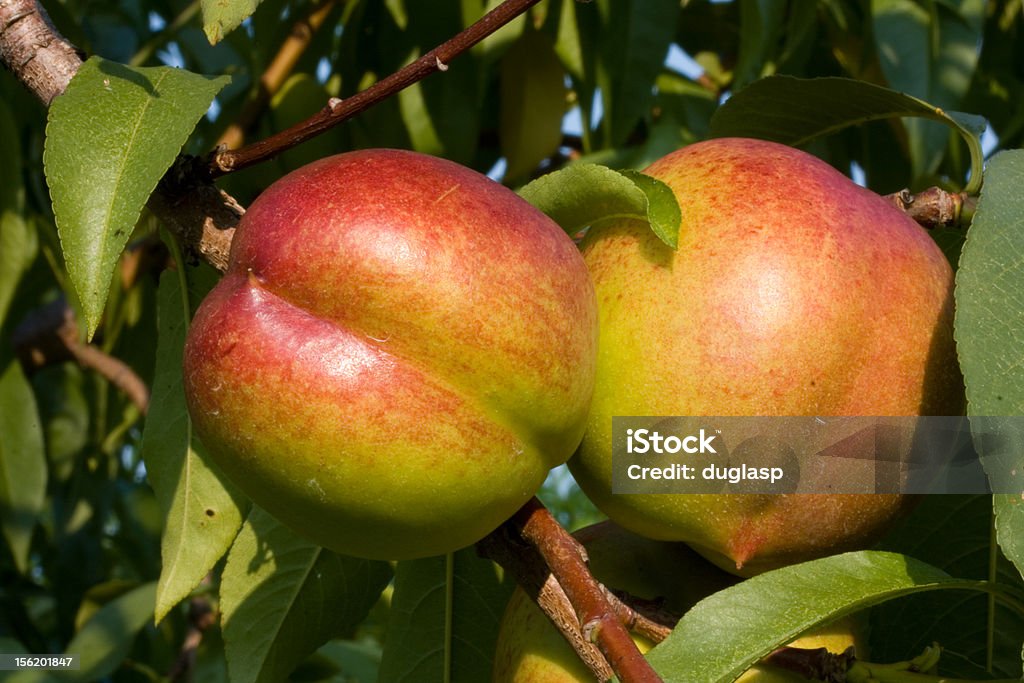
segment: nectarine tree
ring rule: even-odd
[[[10,680],[484,681],[521,652],[523,623],[550,620],[547,645],[577,676],[628,681],[733,681],[752,668],[832,681],[1020,680],[1024,623],[1021,415],[1024,411],[1024,264],[1018,237],[1024,226],[1024,14],[1020,1],[832,0],[817,2],[577,0],[294,0],[0,0],[0,668]],[[611,475],[625,420],[717,416],[779,418],[946,416],[971,422],[939,433],[938,447],[972,445],[992,458],[943,473],[942,493],[910,498],[843,489],[746,493],[728,481],[716,492],[622,493]],[[850,651],[790,647],[799,637],[850,622],[871,626]],[[648,539],[621,532],[594,541],[592,560],[568,532],[607,515]],[[683,541],[746,579],[727,576],[671,541]],[[713,446],[680,464],[718,462]],[[700,444],[734,445],[711,429]]]

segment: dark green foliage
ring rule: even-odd
[[[81,90],[52,110],[48,141],[46,109],[5,69],[0,77],[0,653],[83,651],[83,670],[63,680],[147,681],[179,676],[190,628],[204,624],[193,680],[225,680],[229,663],[238,683],[282,675],[298,661],[291,680],[374,681],[383,658],[385,680],[414,680],[418,670],[450,675],[452,681],[483,681],[494,633],[509,586],[508,578],[467,549],[452,557],[403,563],[386,589],[390,568],[304,547],[258,510],[235,536],[248,508],[208,470],[198,471],[201,490],[234,512],[199,544],[188,537],[204,520],[180,510],[194,496],[175,477],[204,465],[200,446],[193,445],[175,370],[186,315],[217,275],[190,256],[170,255],[143,201],[184,138],[183,153],[206,155],[233,122],[243,121],[245,141],[260,140],[314,114],[333,97],[348,98],[446,40],[497,4],[494,0],[350,0],[336,4],[269,99],[258,85],[296,24],[318,6],[307,0],[208,2],[177,0],[45,0],[56,27],[85,54],[136,67],[179,67],[191,73],[108,68],[121,79],[152,73],[180,81],[161,103],[191,105],[134,118],[150,137],[131,138],[146,162],[109,182],[111,193],[90,200],[125,199],[122,181],[134,189],[134,200],[106,223],[75,232],[56,225],[84,211],[104,161],[98,135],[114,124],[74,103]],[[445,156],[502,180],[500,158],[511,157],[517,186],[578,160],[635,170],[674,149],[720,132],[774,137],[806,148],[847,173],[855,163],[875,191],[966,186],[972,157],[943,114],[926,120],[861,115],[919,113],[930,105],[985,118],[991,128],[986,153],[1024,146],[1024,9],[1020,0],[736,0],[728,2],[661,0],[546,0],[435,74],[318,138],[219,183],[244,205],[285,172],[325,155],[368,146],[405,148]],[[718,599],[722,620],[709,607],[695,614],[655,659],[665,672],[729,676],[806,625],[904,593],[929,590],[876,608],[875,654],[884,661],[911,658],[934,638],[952,648],[945,671],[982,678],[989,659],[995,674],[1017,676],[1024,633],[1019,572],[1024,524],[1017,499],[997,499],[999,549],[993,545],[991,500],[949,497],[930,500],[883,547],[912,557],[863,554],[764,579],[763,609],[776,609],[780,595],[809,604],[781,619],[764,618],[761,633],[737,633],[726,617],[758,607],[758,592],[746,586]],[[973,411],[992,415],[995,386],[1020,410],[1021,360],[1011,352],[1024,337],[1020,297],[1020,152],[1001,156],[978,220],[985,231],[968,240],[960,272],[958,336]],[[100,373],[57,354],[40,363],[28,353],[41,342],[25,331],[65,303],[97,349],[124,362],[154,394],[148,426],[139,406]],[[560,469],[540,495],[563,524],[575,529],[600,515]],[[665,216],[641,176],[611,174],[628,214]],[[246,628],[202,622],[204,609],[220,610],[222,596],[242,623],[253,613],[284,636],[247,641]],[[557,211],[597,221],[547,180],[529,190]],[[540,105],[530,112],[540,141],[508,118],[529,105],[502,100],[510,94],[535,93]],[[825,77],[827,107],[809,107],[805,82],[764,76]],[[685,637],[689,632],[719,646],[716,661],[695,662]],[[541,81],[503,58],[536,45]],[[813,592],[820,577],[840,582],[844,592],[828,605]],[[169,476],[151,489],[142,457],[145,428],[147,457],[171,458],[149,469]],[[246,563],[285,598],[249,590]],[[982,594],[940,588],[977,589],[985,578],[998,581],[998,609]],[[99,151],[76,185],[66,183],[68,165]],[[75,86],[105,86],[100,59]],[[194,563],[172,577],[164,548]],[[310,608],[322,594],[346,603],[334,612]],[[943,239],[951,260],[957,261],[963,239]],[[586,180],[601,173],[582,167],[560,177]],[[681,68],[682,52],[697,60],[697,73]],[[108,240],[102,253],[83,253],[98,240]],[[159,275],[173,258],[180,275]],[[718,103],[749,87],[729,108]],[[956,118],[967,130],[979,120]],[[200,77],[231,76],[229,84]],[[127,159],[133,149],[114,140]],[[428,620],[434,633],[415,631]]]

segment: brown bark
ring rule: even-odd
[[[56,96],[62,93],[82,62],[75,48],[56,32],[45,11],[33,0],[0,0],[0,62],[4,63],[27,88],[48,106]]]
[[[584,640],[595,644],[616,675],[625,683],[655,683],[661,680],[640,653],[602,588],[592,576],[587,566],[585,549],[565,531],[537,499],[533,498],[505,523],[514,527],[522,538],[535,548],[575,609],[578,624]]]

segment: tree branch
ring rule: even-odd
[[[556,605],[556,625],[563,634],[569,629],[569,641],[600,680],[606,680],[608,676],[590,650],[580,644],[580,637],[586,645],[594,644],[614,673],[625,683],[653,683],[661,680],[640,653],[602,587],[595,581],[586,564],[586,551],[551,515],[537,499],[533,498],[498,529],[482,542],[484,552],[522,571],[528,585],[524,587],[534,595],[541,595],[542,591],[532,586],[545,586],[548,578],[539,579],[536,568],[540,563],[530,562],[528,553],[537,553],[574,609],[566,619],[564,605],[553,586],[549,587],[545,598]],[[567,629],[562,622],[575,622],[576,628]],[[527,570],[521,568],[524,561],[528,564]]]
[[[403,68],[346,100],[332,99],[325,108],[307,120],[263,140],[235,151],[222,149],[215,152],[209,162],[209,173],[214,178],[256,164],[310,139],[356,115],[437,71],[446,71],[450,61],[525,11],[540,0],[505,0],[500,5],[454,37]]]
[[[561,586],[551,573],[537,549],[524,541],[516,524],[504,523],[476,545],[479,554],[492,560],[501,566],[514,577],[517,583],[540,608],[573,649],[599,682],[609,680],[615,674],[598,648],[583,637],[576,612]]]
[[[245,105],[238,117],[224,132],[218,141],[218,148],[221,144],[227,149],[236,149],[243,144],[246,133],[255,122],[273,96],[278,92],[319,29],[336,4],[335,0],[324,0],[320,5],[315,5],[307,16],[301,18],[294,24],[289,34],[270,63],[261,75],[257,91]]]
[[[56,363],[74,360],[84,368],[95,371],[124,393],[143,415],[147,413],[149,402],[149,389],[140,377],[123,361],[106,353],[94,345],[81,342],[75,315],[64,299],[59,299],[33,312],[13,331],[12,340],[18,357],[28,372]]]
[[[73,46],[57,33],[44,9],[34,0],[0,0],[0,59],[30,91],[34,94],[48,107],[54,98],[63,92],[81,63],[81,59]]]

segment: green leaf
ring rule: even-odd
[[[603,127],[606,133],[606,143],[610,146],[622,146],[639,122],[647,117],[653,93],[652,85],[664,62],[675,32],[680,6],[679,0],[598,0],[596,4],[601,16],[600,59],[597,71],[597,85],[601,90],[604,107]]]
[[[104,605],[75,635],[67,646],[66,653],[80,654],[80,670],[74,672],[73,679],[83,681],[94,681],[110,675],[129,654],[136,636],[152,619],[156,588],[155,581],[140,586]]]
[[[999,603],[990,606],[989,595],[963,591],[935,591],[915,595],[874,607],[871,612],[869,659],[878,662],[899,661],[935,642],[958,655],[942,657],[942,674],[969,679],[982,678],[987,663],[989,642],[993,642],[993,673],[1000,678],[1019,677],[1021,673],[1021,644],[1024,640],[1024,614]],[[992,498],[988,495],[923,496],[911,514],[884,538],[878,549],[903,552],[957,577],[995,580],[1010,586],[1024,587],[1016,568],[1000,554],[992,552]]]
[[[0,527],[13,555],[18,570],[25,574],[29,568],[29,553],[33,531],[44,505],[47,479],[47,467],[41,425],[33,393],[17,358],[7,358],[0,374]]]
[[[221,41],[226,35],[238,27],[247,18],[253,14],[262,0],[201,0],[201,6],[203,29],[210,44],[214,45]]]
[[[895,89],[922,97],[927,97],[930,74],[931,47],[929,34],[931,17],[927,9],[913,0],[871,0],[870,6],[873,26],[873,36],[877,46],[880,64],[890,86]]]
[[[981,39],[984,10],[984,0],[952,0],[947,3],[920,3],[913,0],[872,0],[871,7],[873,34],[878,51],[879,62],[888,83],[893,89],[921,98],[943,109],[958,107],[970,84],[979,56],[977,46]],[[934,172],[945,153],[947,130],[915,120],[905,121],[915,176]]]
[[[1024,228],[1024,195],[1019,191],[1024,184],[1024,149],[999,153],[989,162],[981,195],[962,253],[956,283],[956,335],[961,365],[964,375],[970,413],[974,415],[1019,415],[1024,413],[1024,371],[1019,361],[1024,355],[1024,328],[1018,324],[1024,317],[1024,303],[1018,295],[1024,288],[1024,248],[1018,239]]]
[[[38,249],[38,238],[31,226],[24,218],[24,190],[22,178],[22,160],[19,137],[12,113],[6,102],[0,101],[0,326],[2,326],[20,280],[34,260]]]
[[[755,82],[735,94],[718,109],[712,119],[711,132],[713,137],[733,136],[765,139],[799,147],[813,139],[852,126],[875,120],[897,117],[919,117],[942,122],[958,131],[967,143],[972,159],[972,174],[965,191],[975,193],[980,186],[983,160],[979,138],[986,125],[982,117],[956,112],[947,112],[918,98],[866,82],[836,77],[801,79],[785,76],[772,76]]]
[[[571,236],[599,221],[614,218],[630,218],[647,222],[658,237],[670,247],[677,248],[681,213],[672,190],[659,180],[635,171],[615,171],[606,167],[590,164],[576,164],[540,177],[519,190],[520,196],[552,218]]]
[[[58,481],[64,481],[73,473],[75,457],[87,443],[89,435],[89,405],[84,392],[87,376],[77,364],[64,363],[43,368],[34,373],[31,380],[37,400],[43,427],[45,447],[50,469],[49,475]]]
[[[69,276],[81,301],[89,339],[94,334],[102,314],[116,262],[148,198],[219,90],[230,80],[226,77],[212,78],[169,67],[132,68],[93,56],[81,66],[64,93],[54,100],[49,112],[44,153],[44,168]]]
[[[740,42],[736,65],[733,70],[733,86],[737,90],[775,66],[769,59],[774,47],[778,44],[780,35],[788,8],[785,3],[774,2],[773,0],[740,0]]]
[[[357,642],[337,640],[330,641],[318,650],[317,654],[334,663],[340,671],[344,672],[345,678],[345,683],[373,683],[377,682],[381,655],[380,645],[373,639],[366,639]]]
[[[999,494],[993,496],[993,507],[995,514],[995,524],[998,543],[1002,551],[1014,564],[1020,574],[1024,576],[1024,502],[1021,497],[1009,494]]]
[[[647,658],[667,683],[700,681],[725,683],[733,680],[762,657],[817,625],[887,600],[918,592],[942,588],[981,589],[980,582],[953,579],[940,570],[904,555],[870,551],[843,554],[784,568],[754,577],[706,598],[685,614],[668,638],[648,653]]]
[[[576,0],[552,0],[549,12],[553,12],[555,8],[559,9],[557,35],[554,47],[556,54],[567,71],[575,79],[579,80],[584,78],[585,60],[584,52],[581,45],[580,32],[576,18]]]
[[[504,56],[501,65],[501,109],[499,123],[501,150],[507,161],[506,181],[514,181],[525,176],[536,168],[539,163],[556,152],[561,141],[562,120],[566,107],[566,95],[563,69],[550,41],[543,33],[528,29]]]
[[[530,12],[528,11],[519,15],[472,47],[470,51],[484,63],[490,63],[501,57],[518,38],[524,32]],[[464,26],[467,27],[478,20],[501,4],[502,0],[487,0],[483,4],[477,0],[473,0],[473,10],[469,10],[466,5],[471,3],[463,3]]]
[[[342,556],[317,546],[299,537],[262,509],[254,506],[229,552],[221,582],[220,595],[228,665],[232,683],[271,682],[284,680],[294,667],[329,639],[355,627],[364,619],[393,574],[388,563]]]
[[[1024,197],[1019,190],[1024,184],[1024,150],[1001,152],[989,161],[977,209],[962,251],[955,292],[956,306],[955,333],[968,399],[968,414],[972,416],[1024,415],[1024,372],[1019,362],[1024,355],[1024,303],[1018,294],[1024,290],[1024,251],[1018,238],[1024,229]],[[1021,500],[1018,495],[995,495],[997,535],[1000,545],[1019,570],[1024,572],[1024,513],[1020,512]],[[1019,420],[997,421],[1004,432],[1000,435],[1017,445],[1016,453],[1024,453],[1024,433],[1018,428]]]
[[[480,120],[481,86],[483,81],[479,61],[473,52],[463,55],[445,71],[439,72],[400,91],[397,97],[405,127],[416,151],[441,156],[465,164],[471,163],[476,149]],[[402,4],[408,17],[408,30],[401,35],[401,41],[388,48],[394,53],[406,56],[406,62],[412,61],[450,38],[464,28],[459,3],[429,3],[407,0]]]
[[[387,635],[378,683],[430,681],[447,681],[451,683],[472,683],[489,680],[500,618],[514,586],[497,565],[478,556],[472,547],[446,556],[400,562],[397,567]]]
[[[162,567],[157,595],[156,616],[158,622],[199,583],[229,548],[243,521],[245,500],[207,457],[192,432],[192,425],[186,407],[181,371],[183,350],[186,332],[188,303],[182,292],[177,273],[169,271],[162,274],[158,295],[158,332],[157,357],[150,406],[143,435],[142,456],[146,464],[148,477],[164,515],[164,531],[161,541]]]

